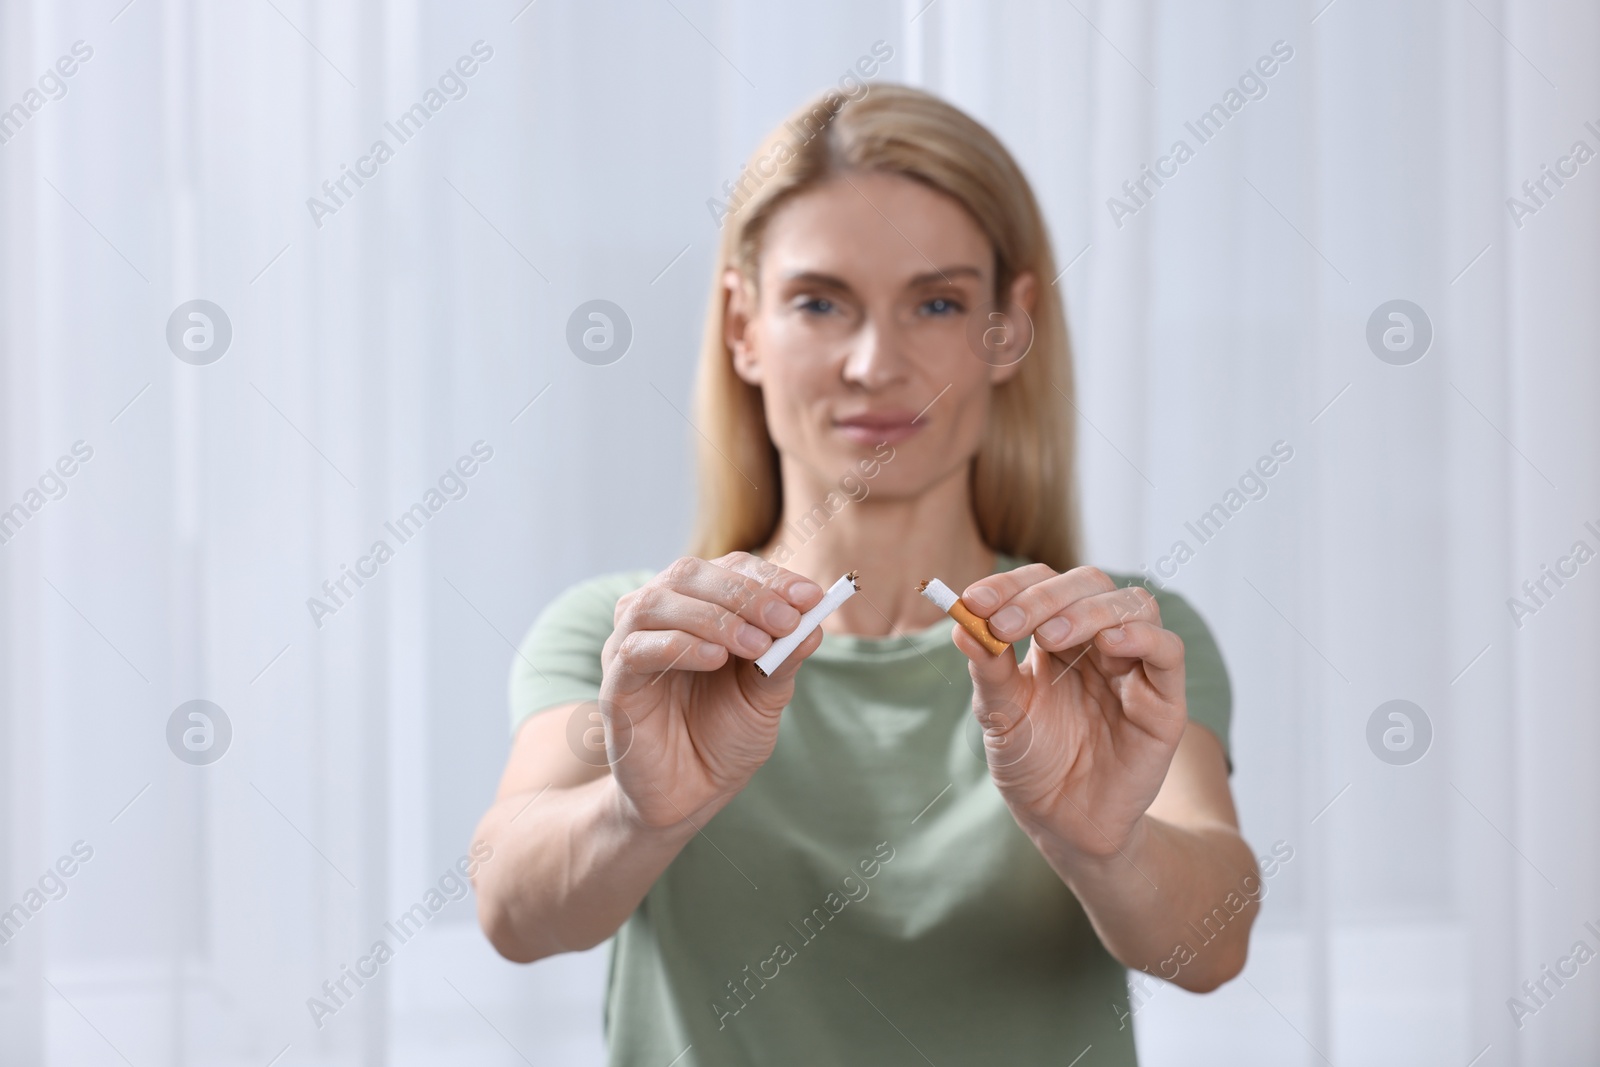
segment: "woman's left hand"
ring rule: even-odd
[[[969,658],[974,687],[973,709],[982,727],[992,777],[1022,828],[1035,838],[1041,833],[1084,855],[1102,858],[1122,853],[1159,790],[1187,723],[1183,642],[1163,627],[1155,598],[1141,586],[1120,588],[1100,570],[1084,566],[1062,574],[1036,563],[982,579],[967,588],[961,599],[973,613],[987,619],[993,635],[1009,643],[1031,636],[1031,648],[1020,665],[1012,648],[995,656],[957,624],[954,641]]]

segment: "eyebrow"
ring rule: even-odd
[[[954,277],[969,276],[981,279],[984,272],[977,267],[969,265],[958,265],[919,274],[912,277],[907,285],[913,287],[943,281],[947,281]],[[852,287],[840,277],[818,271],[803,270],[786,274],[782,280],[787,283],[798,282],[816,284],[849,291]]]

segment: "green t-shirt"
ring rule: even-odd
[[[682,849],[613,938],[603,1020],[612,1064],[687,1067],[842,1064],[1067,1065],[1092,1045],[1079,1067],[1136,1064],[1125,970],[1103,947],[1080,904],[1017,825],[987,772],[965,656],[952,644],[949,619],[926,629],[885,639],[830,634],[799,671],[772,756],[742,791]],[[599,696],[602,647],[612,631],[615,602],[653,575],[637,571],[591,579],[568,590],[541,613],[514,659],[510,686],[513,728],[538,710]],[[1214,732],[1228,751],[1231,690],[1217,645],[1197,612],[1175,594],[1153,589],[1166,627],[1185,641],[1188,715]],[[1002,557],[1001,571],[1022,562]]]

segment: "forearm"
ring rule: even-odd
[[[1248,846],[1234,829],[1222,825],[1192,830],[1146,815],[1141,818],[1127,841],[1108,855],[1085,855],[1046,831],[1035,832],[1034,841],[1050,864],[1079,899],[1107,950],[1128,968],[1143,970],[1195,992],[1207,992],[1236,976],[1245,965],[1250,928],[1259,909],[1260,875]]]
[[[610,774],[578,786],[548,789],[542,796],[515,794],[500,798],[480,822],[478,836],[494,848],[493,860],[480,867],[476,880],[480,923],[497,951],[508,958],[523,963],[561,952],[589,949],[613,934],[632,913],[652,885],[696,831],[690,822],[664,829],[647,828],[628,816],[626,803]]]

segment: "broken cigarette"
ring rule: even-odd
[[[937,578],[923,580],[916,588],[926,598],[935,604],[957,622],[993,654],[998,655],[1010,647],[991,633],[985,620],[972,613],[952,590]]]
[[[764,677],[770,676],[807,637],[820,626],[823,621],[860,589],[855,583],[859,572],[851,571],[839,578],[816,606],[804,613],[796,627],[790,634],[775,640],[766,652],[754,662],[757,671]]]

